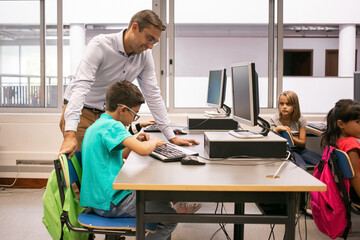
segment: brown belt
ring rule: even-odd
[[[98,108],[93,108],[84,106],[83,109],[86,109],[91,111],[95,113],[104,113],[105,111],[97,109]],[[64,99],[64,104],[67,104],[68,102],[68,100]]]

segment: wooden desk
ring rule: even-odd
[[[228,161],[221,165],[209,163],[203,166],[196,166],[182,165],[178,162],[164,163],[149,156],[143,157],[132,152],[113,184],[113,189],[131,189],[136,190],[137,198],[137,222],[136,239],[144,239],[145,232],[144,227],[144,222],[159,222],[163,221],[172,222],[219,223],[234,223],[234,239],[243,239],[244,223],[261,224],[268,223],[285,224],[285,239],[295,239],[295,196],[297,192],[320,191],[326,191],[326,185],[316,179],[309,174],[290,162],[286,163],[279,174],[280,178],[274,179],[266,176],[274,174],[282,162],[277,159],[242,161]],[[216,202],[235,202],[235,214],[217,214],[152,214],[144,212],[145,204],[147,200],[170,201]],[[244,214],[244,202],[267,203],[287,203],[287,216],[269,216],[249,214]],[[194,138],[200,141],[201,145],[188,147],[193,150],[198,151],[200,155],[204,157],[203,140],[203,134],[193,134],[179,137]]]
[[[323,131],[313,128],[309,126],[306,126],[306,129],[308,133],[311,133],[317,136],[321,136],[323,132]]]

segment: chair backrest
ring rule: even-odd
[[[80,206],[79,202],[80,194],[80,188],[82,176],[81,159],[81,152],[75,153],[70,160],[66,154],[61,154],[58,159],[54,160],[55,171],[56,175],[62,210],[60,213],[59,219],[61,219],[61,239],[89,239],[89,232],[80,225],[77,220],[78,216],[84,211],[84,208]]]
[[[279,133],[282,137],[286,139],[290,148],[294,147],[294,143],[291,137],[291,134],[287,131],[280,131]]]
[[[343,173],[345,179],[346,178],[350,179],[353,178],[355,175],[355,173],[350,160],[346,152],[342,151],[338,149],[335,149],[334,152],[337,157],[338,161],[339,167]]]
[[[54,160],[54,165],[58,184],[59,190],[60,199],[63,206],[65,199],[65,192],[64,188],[68,189],[72,188],[74,192],[77,199],[80,200],[80,192],[82,175],[82,171],[81,152],[76,152],[71,159],[68,159],[68,155],[61,154],[58,159]]]

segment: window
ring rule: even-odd
[[[41,96],[40,64],[40,1],[2,1],[0,4],[0,78],[0,107],[40,107],[40,99],[44,99],[44,95]]]
[[[151,9],[152,0],[132,1],[116,1],[108,0],[91,2],[83,0],[72,1],[68,0],[63,0],[63,37],[62,41],[63,57],[63,63],[57,62],[57,0],[26,0],[22,1],[0,1],[0,112],[59,112],[62,105],[59,94],[59,90],[62,83],[64,90],[74,74],[78,63],[77,59],[81,58],[82,51],[77,51],[78,43],[75,48],[69,43],[78,41],[77,36],[70,36],[73,23],[79,23],[85,26],[83,30],[84,37],[83,50],[88,41],[95,35],[120,31],[126,26],[134,13],[144,8]],[[62,70],[63,79],[59,82],[58,75],[58,64]],[[87,14],[77,14],[85,10]],[[44,26],[43,37],[41,30]]]
[[[238,1],[234,0],[224,2],[203,0],[204,1],[195,1],[185,0],[183,1],[175,1],[174,12],[175,35],[174,64],[174,75],[173,82],[174,88],[173,95],[168,96],[174,99],[173,108],[174,112],[194,109],[199,112],[201,108],[206,108],[206,99],[209,70],[226,68],[228,78],[227,85],[226,104],[232,107],[230,66],[235,63],[242,62],[255,62],[257,65],[257,71],[260,77],[260,88],[261,96],[260,105],[263,107],[267,106],[267,46],[268,42],[267,33],[268,11],[268,1],[249,1],[243,4]]]

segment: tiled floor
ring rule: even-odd
[[[41,221],[43,214],[43,210],[41,198],[45,189],[33,190],[35,189],[0,189],[0,239],[9,240],[27,239],[34,240],[49,240],[51,238]],[[214,224],[204,224],[180,223],[173,234],[172,240],[201,240],[205,239],[220,240],[227,239],[222,231],[217,231],[220,225]],[[269,239],[270,225],[264,225],[254,224],[252,225],[245,225],[245,240]],[[307,230],[307,239],[312,240],[320,240],[331,239],[319,232],[312,220],[307,218],[306,224]],[[351,240],[360,239],[360,216],[353,214],[353,230],[348,239]],[[305,225],[304,218],[300,217],[300,228],[296,227],[296,240],[305,239]],[[284,227],[279,225],[275,227],[275,239],[283,239]],[[215,203],[206,203],[199,212],[213,212],[215,208]],[[254,204],[246,204],[246,212],[251,213],[256,213],[259,211]],[[232,239],[232,225],[228,224],[226,228],[229,235]],[[226,204],[226,210],[229,212],[233,211],[231,204]],[[97,235],[96,239],[104,239],[104,235]],[[133,237],[127,237],[128,240],[136,239]]]

